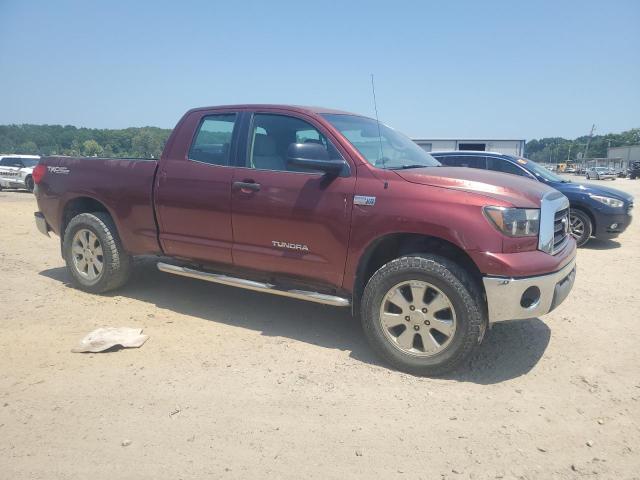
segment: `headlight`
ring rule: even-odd
[[[520,237],[537,236],[539,232],[540,218],[540,209],[534,209],[510,208],[502,207],[488,206],[483,209],[485,215],[494,226],[501,232],[510,237]]]
[[[617,208],[624,206],[624,202],[620,200],[613,198],[604,196],[594,195],[589,195],[590,197],[591,198],[597,201],[610,207]]]

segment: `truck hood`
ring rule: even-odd
[[[628,203],[633,201],[633,196],[625,192],[612,188],[599,185],[568,182],[564,183],[557,183],[549,184],[566,195],[576,194],[574,195],[587,194],[598,195],[610,197],[622,200]]]
[[[408,182],[469,192],[506,202],[516,207],[527,208],[540,208],[542,196],[554,190],[542,183],[511,174],[507,174],[484,170],[461,167],[429,167],[404,170],[394,170],[399,176]]]

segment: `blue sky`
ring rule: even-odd
[[[74,1],[0,0],[0,123],[42,123],[114,128],[150,125],[171,128],[186,109],[196,106],[254,102],[322,105],[373,115],[369,74],[374,73],[380,120],[414,137],[451,137],[536,138],[546,136],[574,137],[586,133],[594,122],[598,133],[616,132],[640,126],[640,1],[633,1],[384,1],[170,1]]]

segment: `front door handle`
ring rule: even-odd
[[[233,182],[233,191],[240,191],[244,193],[248,193],[260,191],[261,185],[252,181],[245,181],[241,182]]]

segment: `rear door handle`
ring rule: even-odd
[[[233,191],[240,191],[246,193],[255,192],[260,191],[261,185],[252,181],[245,181],[241,182],[233,182]]]

